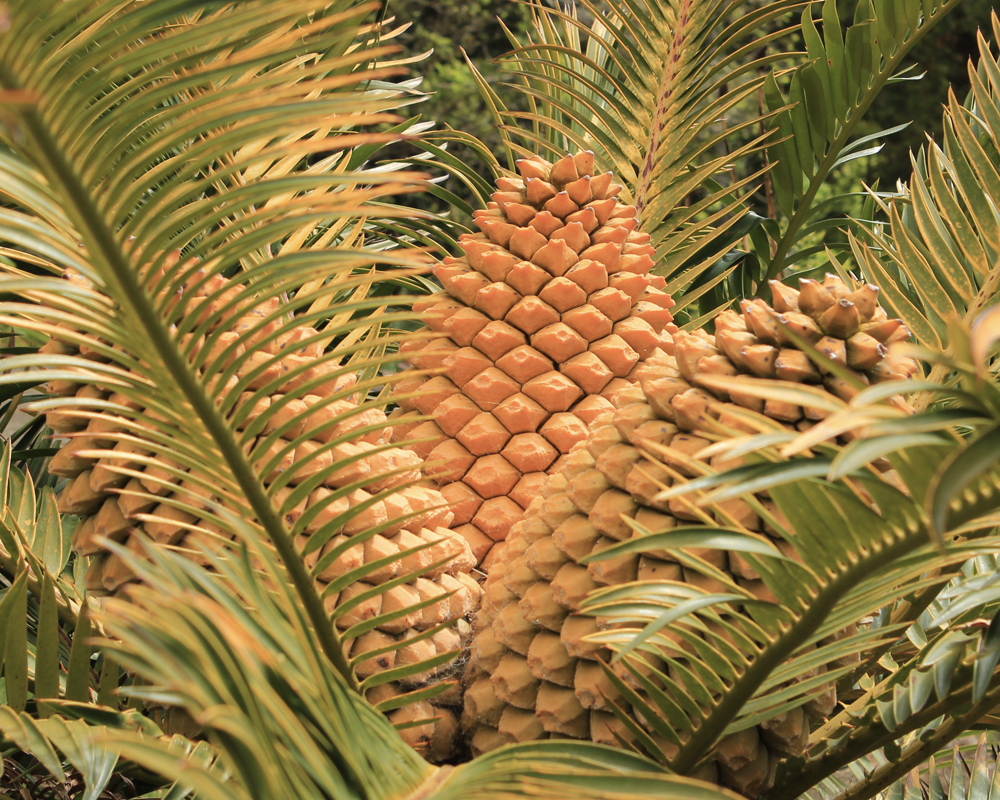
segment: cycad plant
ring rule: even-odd
[[[944,140],[915,155],[913,180],[893,195],[869,193],[861,221],[843,215],[845,198],[823,194],[830,174],[878,145],[857,127],[883,84],[906,78],[905,55],[958,1],[859,2],[845,31],[836,3],[669,0],[534,8],[534,25],[505,60],[529,110],[508,110],[483,80],[484,106],[505,136],[505,167],[466,134],[397,115],[421,94],[392,53],[399,30],[370,2],[16,1],[4,5],[0,46],[3,411],[0,638],[8,783],[38,788],[41,774],[99,798],[114,774],[166,798],[629,797],[857,797],[942,790],[934,756],[992,716],[1000,697],[995,575],[996,441],[1000,415],[993,365],[1000,191],[1000,70],[985,38],[967,102],[949,99]],[[426,189],[454,203],[454,216],[409,211],[406,194]],[[482,203],[467,231],[451,183],[463,179]],[[498,192],[451,150],[460,144],[483,156]],[[976,788],[989,768],[985,746],[975,758]],[[488,576],[475,565],[491,546]]]

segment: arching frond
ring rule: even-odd
[[[989,619],[1000,607],[995,568],[999,473],[995,464],[1000,410],[995,382],[983,380],[986,358],[1000,338],[993,314],[982,318],[972,332],[955,323],[948,334],[957,357],[918,351],[962,376],[959,388],[926,382],[912,388],[935,391],[939,407],[913,416],[885,402],[907,383],[879,385],[863,391],[798,437],[723,437],[710,449],[718,456],[749,459],[747,466],[678,483],[660,494],[719,515],[737,498],[750,503],[781,548],[739,525],[650,532],[591,557],[600,560],[639,550],[666,549],[699,579],[680,585],[641,583],[597,591],[586,601],[589,612],[628,627],[592,635],[616,650],[629,671],[649,688],[646,697],[631,691],[628,698],[648,720],[652,714],[665,720],[664,729],[692,731],[665,754],[673,765],[685,764],[724,735],[809,704],[829,719],[810,735],[807,755],[783,765],[771,796],[791,800],[858,760],[880,751],[896,753],[859,787],[844,787],[842,798],[872,797],[983,719],[991,718],[1000,703],[1000,641]],[[712,566],[712,554],[721,550],[734,554],[760,577],[735,584]],[[760,384],[747,389],[760,398],[788,400],[786,389]],[[638,659],[646,651],[669,663],[669,672],[652,669]],[[805,451],[812,457],[789,461],[786,456]],[[835,685],[839,705],[831,704],[829,692]],[[847,432],[849,444],[834,443]]]
[[[418,258],[403,255],[421,241],[391,197],[424,186],[421,173],[370,163],[381,145],[409,134],[392,110],[407,99],[389,80],[399,71],[381,64],[389,52],[369,18],[373,3],[333,3],[13,3],[10,8],[10,34],[0,42],[0,84],[6,117],[0,166],[7,206],[0,214],[0,234],[13,261],[3,266],[2,324],[44,342],[43,354],[16,354],[4,360],[2,383],[22,386],[26,370],[43,369],[49,395],[33,408],[65,419],[76,449],[60,451],[74,490],[62,491],[64,513],[92,513],[95,493],[123,492],[143,523],[166,533],[164,542],[175,547],[186,535],[231,538],[234,519],[258,528],[276,548],[326,654],[352,684],[357,682],[344,645],[365,631],[327,613],[340,585],[317,581],[347,549],[333,535],[382,500],[378,493],[410,480],[403,466],[366,478],[361,454],[344,445],[370,425],[367,395],[386,383],[380,375],[403,335],[391,329],[404,318],[391,294],[413,283]],[[97,572],[95,589],[109,590],[132,578],[123,561],[113,574]],[[98,459],[104,473],[100,490],[92,488],[77,459]],[[419,571],[439,567],[440,552],[417,556]],[[367,486],[376,496],[341,510],[346,501]],[[360,581],[384,565],[375,560],[349,577]],[[392,521],[369,529],[354,547],[377,535]],[[300,507],[319,490],[322,497],[304,515]],[[321,487],[331,473],[338,474],[331,491]],[[387,123],[398,126],[384,134],[373,129]],[[391,583],[371,590],[377,598]]]
[[[915,769],[904,779],[890,786],[882,796],[889,800],[901,800],[919,795],[930,800],[942,800],[946,797],[955,800],[977,797],[995,798],[1000,791],[1000,777],[996,774],[998,750],[995,736],[985,732],[974,742],[959,744],[935,754],[925,765]]]
[[[68,771],[76,771],[84,783],[84,791],[78,795],[86,800],[97,800],[104,792],[119,765],[118,755],[108,748],[95,744],[95,739],[107,736],[112,732],[139,733],[156,744],[170,758],[191,762],[207,773],[225,778],[225,774],[218,766],[213,749],[206,742],[193,742],[179,735],[166,737],[153,722],[134,711],[119,712],[105,707],[79,707],[63,704],[60,710],[69,711],[66,717],[59,715],[41,719],[25,712],[17,713],[5,707],[0,707],[0,730],[6,740],[12,742],[24,752],[33,755],[48,774],[58,783],[66,782]],[[177,800],[190,796],[191,788],[175,785],[165,789],[166,795]],[[90,723],[82,717],[91,716],[95,719]],[[74,718],[77,711],[83,711],[83,716]]]
[[[706,784],[672,775],[647,759],[610,748],[578,743],[548,742],[516,746],[457,767],[433,768],[418,758],[383,717],[348,690],[308,636],[290,634],[307,626],[287,588],[257,594],[253,614],[232,587],[253,585],[253,580],[212,581],[203,570],[169,552],[150,548],[147,560],[135,559],[135,567],[142,572],[145,586],[134,594],[135,604],[112,600],[101,620],[121,642],[115,652],[150,682],[149,692],[170,697],[204,725],[233,778],[226,780],[197,763],[168,752],[165,743],[120,732],[108,732],[102,744],[168,778],[197,788],[200,797],[222,800],[230,798],[389,798],[417,795],[434,800],[512,798],[626,798],[641,795],[676,797],[682,800],[736,800],[736,795]],[[251,554],[261,560],[265,572],[276,577],[280,572],[261,541],[247,530],[248,551],[240,564],[230,559],[216,562],[221,571],[252,573]],[[184,603],[164,603],[164,598],[179,596]],[[289,635],[274,637],[273,632],[285,629]]]

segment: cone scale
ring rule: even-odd
[[[429,330],[438,336],[402,347],[411,364],[421,370],[442,370],[440,375],[403,380],[393,388],[403,415],[428,415],[430,420],[395,427],[395,439],[423,439],[407,446],[425,458],[425,472],[436,481],[455,514],[455,529],[467,539],[475,556],[488,568],[492,553],[540,490],[546,475],[560,469],[572,447],[586,438],[588,425],[611,408],[610,397],[633,381],[635,367],[661,344],[661,333],[673,329],[663,278],[651,275],[654,252],[647,235],[637,229],[636,208],[615,200],[622,187],[613,183],[611,173],[594,174],[593,153],[583,152],[550,163],[537,157],[517,162],[521,178],[500,178],[490,206],[474,215],[480,233],[461,236],[462,257],[445,259],[434,270],[445,291],[420,301],[413,308],[425,316]]]

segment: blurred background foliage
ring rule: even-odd
[[[413,69],[424,76],[423,89],[432,94],[427,102],[413,109],[415,113],[473,135],[497,153],[501,153],[501,141],[492,119],[486,110],[463,56],[463,50],[499,93],[512,102],[516,101],[516,95],[500,85],[504,78],[491,61],[511,48],[499,19],[518,35],[525,30],[530,15],[526,6],[506,0],[390,0],[387,12],[396,16],[398,22],[412,24],[400,40],[408,57],[433,51],[427,60]]]
[[[413,69],[424,77],[421,89],[429,94],[427,101],[411,107],[411,112],[469,134],[486,144],[502,163],[503,157],[500,135],[487,112],[464,58],[463,51],[510,108],[518,107],[524,97],[504,84],[509,79],[493,61],[511,48],[504,27],[519,39],[524,37],[531,22],[528,6],[503,0],[389,0],[388,11],[400,23],[410,23],[410,28],[398,39],[408,58],[431,52],[427,59]],[[989,34],[989,15],[995,0],[964,0],[913,51],[915,74],[923,74],[919,92],[908,82],[887,86],[864,119],[859,136],[895,126],[903,116],[913,122],[907,129],[885,140],[880,154],[852,162],[832,179],[828,192],[839,193],[860,189],[859,180],[871,184],[878,176],[881,190],[893,190],[897,180],[907,179],[911,171],[910,153],[924,145],[927,135],[940,136],[941,110],[950,85],[961,99],[969,92],[968,54],[976,51],[976,30]],[[429,194],[411,198],[417,206],[443,211],[446,206]],[[853,17],[855,3],[843,3],[840,11],[845,26]],[[451,189],[468,200],[471,193],[454,184]],[[487,170],[481,160],[471,159],[485,178]],[[861,197],[848,213],[860,213]],[[763,192],[759,193],[762,212],[767,207]]]
[[[996,5],[995,0],[966,0],[939,23],[931,33],[914,48],[912,62],[917,65],[916,71],[923,74],[919,91],[913,91],[913,85],[904,83],[887,86],[866,116],[866,127],[872,131],[884,129],[896,124],[901,116],[913,122],[907,129],[886,141],[882,152],[865,163],[865,181],[872,181],[877,174],[886,190],[893,188],[897,180],[908,178],[912,170],[909,153],[923,146],[929,134],[940,139],[942,119],[941,112],[950,84],[960,99],[964,99],[970,88],[968,73],[968,54],[976,51],[976,32],[981,28],[985,37],[990,38],[989,14]]]
[[[482,99],[466,60],[467,55],[497,92],[511,105],[519,104],[521,95],[503,85],[504,75],[492,61],[512,48],[503,26],[520,35],[529,25],[530,13],[527,6],[507,0],[387,0],[387,15],[394,16],[398,24],[409,24],[409,29],[397,40],[403,47],[402,57],[418,57],[429,53],[426,59],[410,69],[423,77],[421,89],[430,95],[425,102],[410,107],[411,113],[471,135],[487,146],[499,159],[503,151],[501,137]],[[448,204],[429,194],[410,196],[414,205],[441,213],[453,212]],[[468,202],[472,200],[473,192],[451,180],[448,187]],[[480,158],[473,157],[468,160],[483,177],[492,180],[486,165]],[[472,154],[462,148],[454,148],[459,155],[468,157]]]

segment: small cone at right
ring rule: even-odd
[[[598,659],[608,663],[611,653],[586,637],[616,626],[608,620],[577,613],[591,590],[638,581],[667,581],[711,592],[723,587],[718,576],[762,599],[772,599],[764,583],[739,553],[713,549],[691,553],[716,571],[716,577],[678,561],[676,551],[650,551],[584,564],[584,557],[638,535],[628,523],[653,533],[684,525],[723,525],[770,537],[779,549],[794,558],[794,545],[756,511],[763,509],[780,519],[774,504],[762,496],[758,508],[740,499],[702,509],[684,496],[659,501],[656,496],[677,477],[698,475],[699,452],[711,443],[698,433],[728,429],[745,436],[748,408],[791,429],[805,430],[825,415],[818,409],[762,400],[739,388],[748,377],[811,384],[834,395],[849,396],[850,389],[828,370],[829,363],[798,348],[788,330],[868,383],[913,376],[917,363],[888,354],[887,346],[909,335],[904,325],[876,306],[877,289],[869,284],[852,293],[836,276],[821,283],[803,280],[799,291],[775,284],[773,307],[758,300],[743,303],[742,315],[727,310],[716,318],[714,336],[702,331],[674,334],[674,355],[654,354],[635,373],[641,384],[624,389],[613,398],[615,410],[594,420],[587,440],[574,448],[509,536],[488,574],[465,678],[465,707],[462,722],[475,754],[507,742],[546,738],[584,739],[615,746],[638,739],[614,714],[615,706],[628,712],[670,759],[677,752],[610,682]],[[762,795],[771,787],[779,761],[803,753],[812,724],[833,711],[837,695],[832,683],[827,692],[756,726],[725,737],[717,745],[706,775],[750,798]],[[677,645],[662,648],[662,658],[646,654],[645,675],[663,688],[662,675],[683,688],[686,640],[668,627],[664,634]],[[711,643],[727,633],[689,628],[684,631]],[[615,671],[633,691],[646,691],[630,672]],[[710,465],[720,470],[739,465],[716,455]],[[705,376],[724,377],[706,383]]]

